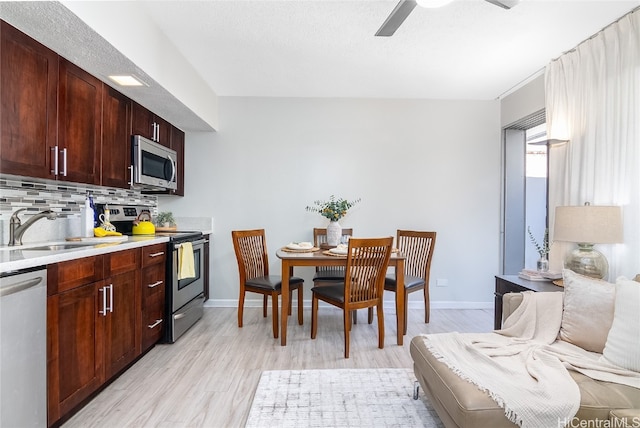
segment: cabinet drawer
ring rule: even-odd
[[[142,291],[143,301],[150,296],[164,291],[165,285],[165,268],[164,264],[156,264],[143,269],[141,287],[142,285]]]
[[[142,325],[142,350],[143,352],[161,339],[164,331],[164,288],[157,287],[160,288],[160,292],[152,295],[145,299],[143,304]]]
[[[104,254],[105,264],[105,277],[116,275],[134,270],[139,269],[140,265],[140,249],[138,248],[133,249]]]
[[[164,265],[166,258],[167,244],[165,243],[142,247],[142,267],[144,267],[156,264],[160,264]]]
[[[92,256],[49,265],[48,268],[48,294],[52,295],[84,285],[99,281],[103,278],[103,260],[102,256]]]

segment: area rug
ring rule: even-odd
[[[411,369],[328,369],[319,370],[264,371],[261,376],[245,427],[415,427],[442,428],[443,426],[432,407],[421,392],[419,400],[412,399],[415,377]]]

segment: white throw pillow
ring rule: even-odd
[[[580,275],[570,270],[563,269],[564,305],[559,338],[589,351],[602,353],[613,321],[615,296],[615,285],[605,281]]]
[[[633,371],[640,372],[640,283],[624,278],[618,278],[616,285],[616,293],[614,317],[613,323],[603,352],[603,357],[608,361],[616,365]]]

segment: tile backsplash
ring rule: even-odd
[[[28,236],[37,235],[37,241],[62,238],[79,234],[80,210],[83,206],[87,192],[92,195],[95,203],[147,206],[153,215],[157,214],[157,196],[144,194],[136,190],[122,189],[75,183],[0,174],[0,225],[2,240],[1,244],[6,244],[8,240],[8,223],[11,216],[14,211],[21,208],[27,208],[20,216],[23,220],[44,209],[51,209],[57,213],[60,218],[52,222],[43,220],[38,221],[33,227],[34,233],[27,232]],[[29,241],[26,234],[24,241]]]

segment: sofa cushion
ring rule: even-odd
[[[580,275],[565,268],[563,272],[564,296],[564,306],[559,338],[589,351],[602,353],[613,321],[615,294],[615,285],[604,281]]]
[[[634,281],[623,278],[618,278],[616,285],[616,292],[614,318],[613,323],[606,342],[603,353],[603,357],[608,361],[614,364],[640,373],[640,284]]]

